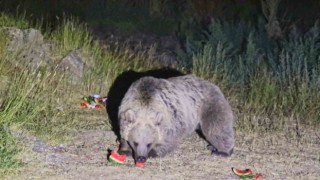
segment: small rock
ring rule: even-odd
[[[10,27],[4,27],[0,29],[0,30],[5,32],[7,34],[9,42],[8,43],[8,49],[9,51],[13,51],[22,47],[23,45],[23,31],[21,29]]]
[[[37,67],[41,65],[41,63],[47,64],[45,63],[49,62],[49,60],[51,52],[52,45],[50,44],[45,43],[44,40],[43,36],[39,30],[33,29],[31,28],[22,30],[17,28],[11,27],[2,27],[4,28],[0,28],[0,31],[4,31],[8,36],[8,44],[7,49],[14,54],[18,54],[16,60],[20,61],[20,67],[26,67],[24,66],[33,67]]]
[[[43,38],[44,40],[43,36],[39,30],[34,29],[30,28],[31,29],[27,29],[23,30],[23,39],[25,43],[30,43],[39,44],[39,45],[44,43]]]
[[[173,68],[177,67],[178,64],[176,56],[168,54],[163,54],[161,55],[160,55],[156,58],[155,58],[158,63],[164,66]]]
[[[58,153],[63,153],[67,151],[67,147],[61,144],[57,145],[54,147],[55,152]]]
[[[78,52],[73,50],[74,51],[70,51],[67,56],[64,57],[58,65],[58,67],[59,67],[64,70],[71,73],[73,76],[72,81],[75,82],[79,82],[83,76],[83,75],[85,64],[81,57],[79,56]]]
[[[56,110],[61,111],[65,110],[64,109],[64,107],[62,106],[58,106],[57,105]]]
[[[32,146],[32,150],[36,152],[44,152],[47,147],[47,145],[41,140],[38,139],[34,141]]]

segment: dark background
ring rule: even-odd
[[[42,20],[47,27],[49,25],[53,28],[62,21],[62,19],[71,15],[78,18],[91,26],[96,26],[124,31],[141,31],[154,32],[157,34],[169,34],[178,31],[180,26],[185,22],[190,20],[197,21],[204,26],[208,24],[211,18],[217,18],[225,20],[235,21],[240,19],[248,22],[255,23],[263,16],[260,0],[165,0],[0,0],[0,10],[16,15],[17,13],[24,14],[30,20],[37,21]],[[320,16],[320,0],[280,0],[280,4],[277,13],[277,17],[283,30],[285,31],[294,25],[299,27],[302,31],[310,28]]]

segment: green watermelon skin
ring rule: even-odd
[[[116,164],[123,164],[126,158],[126,155],[121,155],[119,154],[115,151],[111,151],[111,152],[108,158],[109,161]]]
[[[241,170],[236,168],[232,168],[232,170],[234,173],[236,175],[242,178],[252,178],[253,176],[252,171],[249,169]]]
[[[115,164],[123,164],[124,162],[125,161],[120,161],[110,156],[108,160],[110,161],[108,162],[111,162]]]

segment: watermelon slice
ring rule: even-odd
[[[111,151],[111,152],[108,159],[110,162],[117,164],[123,164],[124,160],[125,162],[126,156],[127,155],[122,155],[118,153],[115,151]]]
[[[145,162],[137,162],[139,161],[135,162],[135,165],[139,167],[145,166],[144,165]]]
[[[262,174],[258,173],[260,174],[255,175],[254,180],[262,180]]]
[[[249,169],[241,170],[236,168],[232,168],[232,172],[233,171],[235,175],[239,176],[241,178],[250,178],[254,177],[251,169]]]

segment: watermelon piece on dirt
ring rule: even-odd
[[[145,162],[135,162],[135,165],[139,167],[140,167],[144,166]]]
[[[123,164],[124,160],[125,162],[126,156],[127,155],[122,155],[118,153],[115,151],[111,151],[111,152],[108,158],[109,161],[116,164]]]
[[[250,178],[254,177],[253,173],[251,169],[247,169],[243,170],[239,169],[233,167],[232,170],[233,171],[235,175],[239,176],[241,178]]]
[[[262,174],[260,173],[256,175],[255,174],[254,180],[262,180]]]

